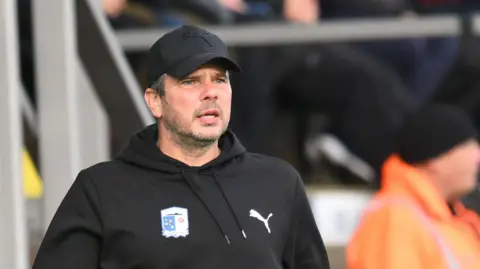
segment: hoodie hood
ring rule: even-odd
[[[389,157],[385,163],[383,169],[382,185],[383,185],[381,192],[386,193],[401,193],[415,200],[429,215],[439,219],[449,219],[452,215],[447,203],[425,174],[413,166],[403,161],[399,156],[395,154]]]
[[[115,159],[124,162],[128,163],[147,169],[160,171],[170,173],[180,173],[181,168],[188,168],[189,166],[182,162],[172,158],[162,153],[157,146],[158,132],[158,128],[156,124],[153,124],[141,130],[132,136],[128,145]],[[234,134],[228,129],[221,137],[219,141],[219,145],[221,152],[217,158],[198,168],[201,170],[209,169],[227,162],[245,153],[246,151]]]
[[[163,154],[157,146],[158,130],[157,125],[153,124],[136,133],[131,139],[129,144],[125,150],[114,159],[134,165],[142,169],[159,171],[163,173],[178,175],[186,182],[192,192],[201,202],[208,211],[216,224],[219,230],[225,238],[227,243],[231,244],[225,228],[221,224],[219,220],[221,216],[215,214],[213,209],[218,200],[213,201],[213,196],[202,194],[198,189],[198,183],[203,184],[200,182],[195,183],[193,177],[186,172],[191,167],[184,163]],[[246,235],[237,215],[219,180],[216,169],[220,165],[225,164],[246,152],[245,148],[241,145],[239,141],[231,131],[227,131],[219,140],[219,145],[221,152],[217,158],[206,164],[198,168],[197,173],[200,174],[204,173],[212,177],[214,181],[215,188],[220,195],[216,196],[225,201],[227,210],[229,210],[233,216],[240,233],[246,240]]]

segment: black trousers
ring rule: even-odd
[[[335,134],[356,154],[365,160],[379,172],[384,161],[394,150],[394,135],[396,128],[404,116],[417,106],[398,76],[387,68],[361,52],[339,44],[306,46],[284,57],[275,56],[273,62],[269,56],[272,50],[267,48],[249,48],[239,52],[240,60],[245,72],[232,81],[234,92],[233,97],[232,128],[250,151],[265,152],[269,141],[271,127],[275,110],[275,96],[281,95],[297,105],[308,109],[324,111],[332,121],[331,131]]]

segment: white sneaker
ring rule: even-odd
[[[330,134],[322,134],[312,138],[307,141],[305,150],[307,156],[312,163],[318,161],[321,157],[325,157],[332,162],[349,170],[350,172],[368,182],[373,182],[375,178],[375,172],[373,168],[359,157],[350,152],[346,146],[336,137]]]

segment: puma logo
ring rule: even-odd
[[[256,218],[257,219],[263,222],[268,232],[268,233],[272,233],[271,232],[268,221],[273,215],[271,212],[266,219],[257,212],[256,210],[252,209],[250,211],[250,217]]]

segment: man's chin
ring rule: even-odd
[[[200,133],[195,136],[197,140],[206,142],[210,141],[211,142],[215,142],[219,139],[221,135],[215,134],[202,134]]]
[[[207,141],[211,141],[215,142],[216,141],[220,138],[223,133],[221,130],[200,130],[202,131],[195,132],[194,131],[196,140],[201,140],[207,142]]]

